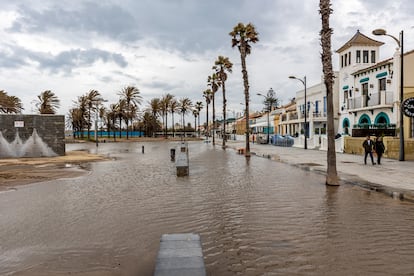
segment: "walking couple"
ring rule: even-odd
[[[369,154],[372,164],[373,165],[377,164],[374,161],[373,157],[373,153],[377,153],[377,162],[380,166],[381,162],[381,158],[385,150],[385,148],[382,137],[380,136],[376,137],[375,141],[371,140],[369,135],[368,134],[362,145],[365,151],[364,163],[366,166],[367,162],[367,157]]]

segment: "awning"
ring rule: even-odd
[[[387,72],[383,72],[378,74],[377,73],[376,78],[381,78],[387,76]]]
[[[344,85],[346,86],[343,86],[343,90],[348,90],[349,86],[348,85]]]
[[[267,128],[267,122],[261,122],[254,124],[250,125],[250,127],[261,127],[266,126]]]
[[[362,79],[361,78],[360,83],[368,82],[369,81],[369,77],[367,77]]]

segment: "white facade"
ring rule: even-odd
[[[398,112],[398,90],[399,70],[394,70],[394,63],[399,66],[399,51],[395,54],[394,58],[379,62],[378,61],[380,47],[383,43],[369,38],[362,34],[358,31],[353,38],[338,50],[340,67],[339,74],[339,112],[340,116],[339,121],[338,132],[345,135],[352,135],[354,129],[354,136],[357,135],[357,130],[368,129],[375,133],[381,129],[385,128],[392,132],[398,120],[397,116]]]

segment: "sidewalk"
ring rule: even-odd
[[[408,200],[414,202],[414,161],[400,161],[392,159],[383,158],[381,164],[373,166],[368,156],[367,165],[364,165],[364,156],[358,155],[340,153],[336,153],[336,161],[338,174],[342,183],[349,183],[387,194],[393,197]],[[327,151],[322,151],[309,149],[307,150],[301,148],[291,147],[283,147],[261,144],[254,144],[250,143],[250,150],[252,155],[260,156],[299,167],[306,170],[309,170],[325,174],[327,167]],[[245,147],[245,141],[227,140],[227,147],[235,149]],[[218,140],[216,144],[220,146],[222,141]]]

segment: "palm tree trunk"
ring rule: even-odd
[[[206,103],[206,131],[207,139],[208,141],[209,127],[209,122],[208,124],[209,120],[209,111],[208,113],[209,109],[209,105],[210,104]]]
[[[198,136],[200,139],[200,117],[201,117],[199,113],[198,118]]]
[[[172,133],[173,139],[175,137],[175,133],[174,122],[174,112],[172,112]]]
[[[245,103],[246,129],[246,140],[245,157],[250,157],[250,149],[249,136],[250,132],[249,121],[249,93],[248,76],[246,66],[246,45],[242,44],[240,48],[241,57],[242,69],[242,73],[244,84]]]
[[[183,129],[183,136],[185,139],[185,121],[184,114],[185,116],[184,112],[182,115]]]
[[[119,129],[119,137],[121,140],[122,136],[122,118],[120,115],[119,120],[119,124],[120,122]]]
[[[213,123],[212,128],[213,132],[212,137],[212,142],[214,147],[215,145],[215,93],[213,90],[212,97],[212,119]]]
[[[90,107],[88,110],[88,124],[87,129],[88,131],[87,136],[89,142],[90,140],[90,128],[91,124],[90,111]]]
[[[225,83],[223,80],[222,84],[223,100],[223,133],[222,144],[222,148],[225,149],[226,147],[226,136],[227,138],[226,133],[226,104],[225,87]]]
[[[322,61],[324,76],[324,81],[327,93],[327,129],[328,139],[327,162],[327,166],[326,185],[331,185],[335,186],[339,185],[339,181],[337,173],[336,162],[334,123],[333,98],[333,81],[334,77],[332,67],[331,40],[332,30],[329,25],[329,17],[332,12],[330,0],[320,0],[320,10],[322,22],[322,29],[320,33],[321,37],[322,53]]]
[[[169,138],[168,137],[168,130],[167,125],[168,121],[167,123],[168,116],[168,112],[166,112],[165,119],[165,139]]]

